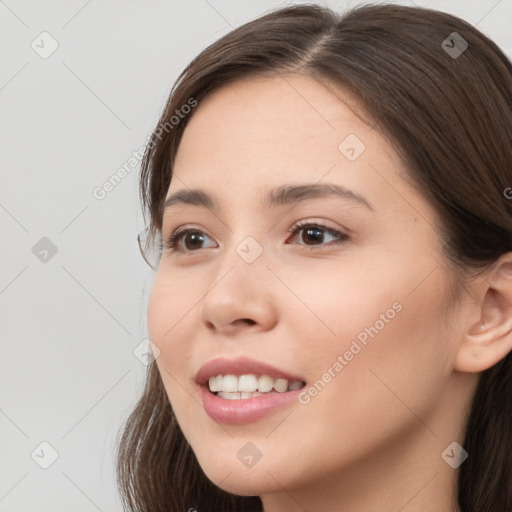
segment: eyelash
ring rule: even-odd
[[[293,225],[288,232],[289,234],[294,235],[304,229],[312,227],[317,228],[331,235],[338,237],[338,239],[335,243],[329,245],[337,245],[342,243],[349,239],[348,235],[337,230],[328,227],[320,223],[316,223],[308,221],[302,221]],[[204,234],[202,231],[194,228],[180,228],[173,232],[163,245],[162,249],[164,248],[170,252],[183,253],[199,252],[202,249],[194,250],[185,250],[177,248],[179,242],[183,236],[189,233],[195,233]],[[327,245],[328,244],[322,244],[310,246],[299,244],[307,250],[317,250]]]

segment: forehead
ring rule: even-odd
[[[384,152],[395,159],[394,166],[398,163],[393,151],[375,130],[354,113],[355,101],[347,94],[330,89],[311,78],[294,74],[271,77],[257,77],[247,78],[225,85],[202,100],[194,111],[182,137],[175,161],[175,170],[190,175],[198,173],[204,177],[215,170],[220,181],[225,173],[236,170],[240,181],[244,175],[256,172],[261,179],[274,178],[277,174],[288,181],[299,173],[310,174],[302,177],[319,179],[334,165],[339,168],[356,169],[367,158],[368,150],[379,153],[379,159]],[[342,151],[346,139],[350,142],[356,141],[361,156],[351,162]]]
[[[329,147],[335,151],[349,130],[361,139],[367,138],[366,134],[373,129],[357,116],[351,108],[357,105],[351,97],[346,94],[337,91],[335,95],[325,86],[311,78],[294,74],[271,77],[254,77],[236,81],[222,87],[202,100],[193,115],[186,129],[182,143],[186,146],[186,139],[199,139],[212,150],[233,153],[248,152],[265,144],[270,151],[277,147],[280,154],[285,154],[288,147],[292,153],[305,152],[321,142],[325,149]]]

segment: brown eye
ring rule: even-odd
[[[165,245],[165,248],[172,251],[181,252],[194,252],[202,248],[200,244],[204,242],[204,238],[210,238],[200,230],[187,228],[188,229],[180,229],[175,231],[167,241]],[[179,247],[181,240],[183,242],[185,249]]]
[[[328,244],[323,243],[326,236],[326,234],[332,236],[339,241],[335,243],[341,243],[345,241],[349,238],[346,234],[321,224],[315,223],[308,222],[304,223],[300,223],[293,226],[289,231],[294,235],[303,232],[299,239],[306,243],[298,245],[304,245],[309,248],[316,249],[316,246],[323,246]]]

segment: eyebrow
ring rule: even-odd
[[[311,183],[312,184],[289,185],[282,185],[270,191],[263,199],[261,204],[265,207],[273,207],[302,202],[313,199],[337,197],[365,206],[374,212],[374,209],[368,200],[356,193],[340,185],[332,183]],[[162,214],[174,207],[187,204],[203,207],[215,211],[219,211],[219,202],[205,191],[200,189],[180,189],[169,196],[165,201],[162,207]]]

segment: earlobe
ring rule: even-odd
[[[458,349],[453,366],[459,371],[475,373],[483,371],[493,366],[506,356],[512,350],[512,253],[507,253],[500,258],[484,282],[481,302],[481,306],[478,311],[478,318],[468,329]]]

